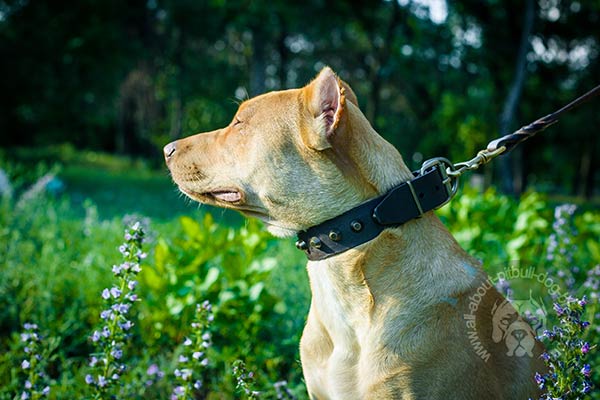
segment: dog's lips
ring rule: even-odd
[[[190,197],[201,202],[205,202],[209,200],[217,201],[230,204],[238,204],[242,202],[243,196],[241,192],[237,190],[233,189],[225,189],[206,192],[202,192],[202,193],[190,190],[180,186],[180,190]]]
[[[221,190],[222,191],[217,191],[213,192],[205,193],[205,195],[209,195],[220,201],[231,203],[237,203],[241,201],[242,197],[241,193],[239,191]]]

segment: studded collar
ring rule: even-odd
[[[376,237],[385,229],[399,226],[413,219],[418,218],[427,212],[440,207],[450,200],[454,191],[451,180],[446,173],[445,166],[441,164],[436,164],[426,170],[416,173],[414,178],[395,187],[382,196],[372,199],[353,208],[336,217],[298,233],[297,248],[304,252],[309,260],[314,261],[322,260],[344,252],[369,241]]]

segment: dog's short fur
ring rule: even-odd
[[[486,284],[487,277],[476,260],[465,253],[432,211],[398,228],[388,229],[372,241],[326,260],[307,263],[313,298],[301,342],[301,358],[307,388],[312,399],[517,399],[538,398],[533,373],[545,369],[538,357],[543,350],[538,341],[525,343],[527,351],[508,351],[504,340],[495,341],[492,309],[505,300],[494,288]],[[240,211],[245,215],[260,218],[275,235],[288,236],[336,216],[412,177],[400,154],[374,131],[360,110],[353,91],[328,68],[324,68],[312,82],[303,88],[268,93],[242,103],[230,125],[219,130],[192,136],[165,146],[165,157],[173,178],[181,190],[194,200]]]

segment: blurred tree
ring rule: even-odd
[[[0,146],[36,146],[68,141],[78,146],[160,157],[160,148],[174,138],[227,125],[239,102],[260,92],[303,85],[325,65],[331,65],[355,90],[366,114],[378,131],[399,148],[413,169],[425,158],[442,155],[458,161],[472,156],[491,139],[549,112],[596,84],[600,73],[600,3],[563,0],[465,0],[289,1],[255,2],[248,0],[134,0],[129,2],[84,0],[68,6],[47,0],[0,0],[0,72],[4,78],[0,82]],[[600,178],[596,173],[600,151],[596,130],[600,120],[596,105],[574,111],[541,137],[528,141],[503,165],[517,165],[506,186],[521,191],[528,183],[540,188],[592,196]],[[486,168],[485,172],[491,180],[492,169]]]

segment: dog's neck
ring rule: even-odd
[[[401,155],[396,148],[380,136],[372,127],[360,110],[350,102],[347,107],[347,116],[342,122],[339,129],[343,130],[339,136],[332,137],[332,147],[331,154],[349,178],[353,181],[356,192],[356,196],[360,198],[361,202],[385,193],[393,187],[403,182],[413,178],[411,170],[406,166]]]
[[[349,251],[321,261],[309,261],[307,267],[313,300],[311,306],[336,347],[353,348],[367,344],[374,328],[393,321],[398,335],[407,337],[406,343],[413,343],[414,325],[428,321],[415,322],[414,315],[431,315],[431,308],[442,310],[446,307],[455,307],[464,293],[472,289],[483,276],[478,262],[469,257],[460,247],[432,212],[420,219],[412,221],[400,227],[386,230],[374,240]],[[413,350],[405,348],[406,354],[410,354]]]
[[[425,303],[429,303],[455,296],[471,286],[479,269],[479,263],[465,252],[433,213],[428,213],[421,218],[410,222],[400,227],[388,229],[371,241],[355,248],[327,259],[308,263],[309,273],[318,269],[324,270],[333,279],[353,283],[359,286],[368,285],[373,296],[389,291],[397,293],[401,296],[413,297]]]

